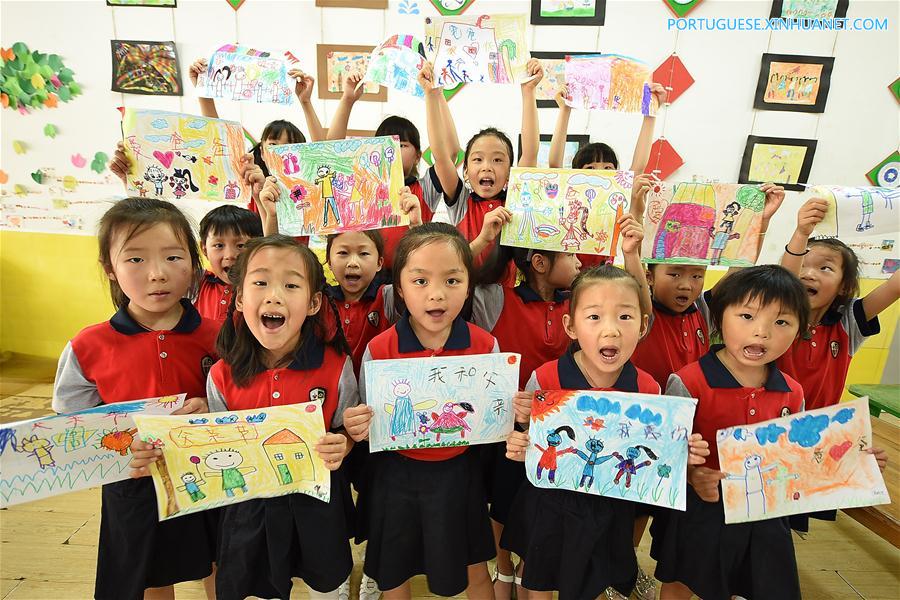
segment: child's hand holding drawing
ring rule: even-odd
[[[361,404],[357,406],[345,409],[343,417],[344,426],[349,435],[356,443],[367,439],[369,434],[369,427],[373,414],[373,410],[367,405]]]
[[[876,459],[879,468],[882,473],[885,469],[888,461],[888,456],[886,450],[880,448],[876,448],[872,447],[865,450],[866,453],[874,455]]]
[[[639,252],[644,235],[642,226],[631,213],[626,213],[619,218],[617,224],[620,228],[622,239],[622,250],[623,254],[635,254]]]
[[[326,434],[320,439],[315,448],[320,457],[328,470],[333,471],[339,468],[348,451],[348,440],[346,435],[339,433],[326,432]]]
[[[300,69],[290,69],[287,74],[296,81],[295,86],[295,93],[301,104],[311,102],[311,97],[315,82],[314,78]]]
[[[662,84],[654,82],[650,82],[649,85],[650,91],[653,96],[655,96],[660,106],[662,106],[665,104],[667,97],[667,90]]]
[[[278,226],[276,206],[276,202],[280,195],[280,190],[278,182],[274,176],[267,177],[259,194],[259,200],[257,204],[263,226],[263,232],[265,236],[278,234]]]
[[[343,85],[343,92],[341,102],[353,104],[360,99],[364,92],[364,85],[362,81],[363,75],[358,73],[349,74],[344,80]]]
[[[533,398],[533,393],[525,391],[518,391],[513,398],[513,405],[516,423],[529,424]]]
[[[162,457],[162,450],[154,446],[135,437],[130,447],[132,458],[129,464],[130,470],[130,477],[136,479],[143,477],[150,476],[149,465],[157,461],[158,457]]]
[[[481,232],[475,239],[470,242],[470,248],[474,256],[478,256],[483,250],[495,240],[500,233],[504,225],[512,221],[512,212],[501,205],[485,215]]]
[[[209,413],[207,398],[203,397],[195,397],[193,398],[186,399],[182,407],[172,412],[171,415],[182,415],[202,413]]]
[[[720,471],[700,466],[688,466],[688,481],[700,498],[707,502],[717,502],[719,499],[719,482],[726,477],[726,474]]]
[[[829,205],[825,199],[814,197],[804,203],[798,211],[796,231],[804,236],[809,237],[813,232],[815,228],[825,217],[827,213]]]
[[[650,191],[654,183],[659,181],[655,175],[647,173],[635,174],[631,195],[631,207],[630,212],[639,222],[643,223],[643,217],[646,205],[646,193]]]
[[[570,97],[569,94],[568,89],[565,85],[561,85],[554,98],[558,107],[562,111],[569,111],[572,109],[566,104],[566,100]]]
[[[193,86],[196,87],[197,85],[199,75],[206,72],[208,68],[208,63],[205,58],[201,58],[194,61],[189,68],[189,78]]]
[[[410,191],[409,187],[405,186],[399,190],[400,198],[399,207],[404,214],[409,216],[409,226],[414,227],[422,224],[421,207],[417,196]]]
[[[110,170],[127,186],[127,178],[131,172],[132,164],[131,162],[125,153],[125,147],[123,141],[118,141],[113,157],[109,165]]]
[[[690,436],[688,444],[689,451],[688,456],[688,464],[696,466],[704,464],[706,461],[706,457],[710,455],[709,445],[707,441],[702,438],[701,434],[695,433]]]
[[[440,92],[440,88],[436,88],[434,82],[434,74],[432,62],[425,61],[417,76],[417,81],[420,86],[427,93],[431,91],[436,91]]]
[[[533,95],[538,85],[544,76],[544,69],[539,59],[531,58],[526,65],[527,76],[523,81],[521,85],[523,93],[529,93]]]
[[[512,431],[507,439],[506,454],[507,459],[523,462],[525,461],[525,454],[530,442],[527,432]]]
[[[761,185],[759,189],[766,194],[760,231],[765,232],[771,218],[783,203],[785,196],[785,190],[783,186],[771,183],[766,183]]]
[[[250,187],[252,196],[258,205],[259,195],[265,181],[265,176],[261,168],[254,161],[253,155],[249,153],[240,157],[239,170],[239,175],[244,183]]]

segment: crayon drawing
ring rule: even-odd
[[[371,55],[371,48],[364,50],[326,50],[324,56],[324,69],[320,69],[321,76],[325,83],[327,93],[338,96],[343,93],[344,80],[353,75],[364,76],[368,68]],[[379,84],[371,81],[364,84],[364,93],[375,94],[379,92]]]
[[[540,16],[545,17],[557,18],[562,17],[593,17],[596,9],[595,0],[540,0]]]
[[[281,56],[243,46],[228,44],[219,48],[209,59],[207,71],[198,77],[197,87],[198,93],[201,97],[226,100],[289,105],[294,102],[294,81],[286,75],[291,66],[298,61],[287,51]]]
[[[365,398],[375,413],[370,426],[369,443],[371,452],[474,445],[504,441],[513,428],[512,399],[518,388],[520,355],[508,353],[418,359],[377,360],[365,363]]]
[[[193,199],[226,201],[245,204],[251,199],[251,192],[238,173],[239,158],[244,154],[244,140],[241,125],[235,122],[170,112],[125,108],[122,125],[125,151],[133,166],[126,189],[141,196],[180,200]]]
[[[424,43],[427,56],[433,57],[433,61],[437,85],[444,87],[453,87],[460,83],[506,84],[520,82],[527,77],[526,65],[529,56],[525,33],[526,20],[524,15],[507,15],[499,14],[464,17],[426,18]]]
[[[684,511],[688,445],[696,404],[695,399],[611,391],[554,391],[535,391],[529,432],[530,444],[526,453],[526,475],[535,487],[568,490],[630,500]]]
[[[588,110],[606,110],[620,112],[638,113],[651,116],[655,115],[658,109],[658,100],[650,92],[651,71],[645,63],[632,58],[616,55],[594,55],[592,56],[567,56],[564,76],[569,96],[565,102],[571,107]]]
[[[162,520],[251,499],[303,493],[326,502],[330,500],[330,473],[313,447],[326,434],[321,406],[317,401],[298,404],[239,411],[166,417],[140,416],[135,419],[139,438],[163,450],[162,459],[150,467],[156,492],[159,516]]]
[[[805,198],[821,198],[828,202],[829,208],[822,222],[816,226],[815,234],[843,239],[874,235],[888,235],[894,239],[900,232],[900,189],[872,187],[816,186],[806,191]]]
[[[608,171],[515,167],[511,171],[506,207],[513,215],[512,221],[503,227],[500,241],[502,245],[566,252],[573,252],[614,256],[619,242],[619,231],[616,222],[627,210],[630,201],[633,173],[629,171]]]
[[[773,0],[770,18],[782,17],[786,19],[829,19],[846,17],[849,0]]]
[[[583,56],[588,55],[592,53],[577,52],[573,53],[565,52],[550,52],[532,51],[530,57],[539,59],[544,69],[544,78],[537,84],[536,92],[537,104],[539,108],[556,108],[556,95],[565,84],[565,74],[566,56]]]
[[[716,432],[720,468],[727,476],[721,483],[726,523],[740,523],[824,510],[887,504],[891,501],[875,457],[862,451],[871,446],[872,434],[867,397],[750,425],[723,429]]]
[[[754,108],[766,110],[781,110],[819,113],[824,112],[834,63],[834,57],[820,56],[787,55],[765,53],[762,57],[760,73],[754,101]]]
[[[112,91],[135,94],[181,96],[182,90],[178,60],[175,43],[171,41],[164,42],[119,40],[111,40],[112,66]]]
[[[280,180],[281,194],[277,206],[279,229],[281,233],[293,236],[367,230],[408,224],[408,217],[401,212],[399,204],[399,191],[403,184],[403,172],[399,144],[396,138],[384,136],[323,142],[272,146],[267,150],[265,159],[271,174]]]
[[[642,252],[644,262],[735,266],[735,267],[754,265],[760,243],[760,231],[765,195],[757,186],[715,183],[709,184],[685,182],[675,183],[660,182],[651,187],[646,196],[645,231]]]
[[[123,480],[129,478],[130,446],[136,432],[133,416],[137,414],[168,414],[183,406],[185,394],[102,405],[81,411],[4,424],[0,428],[0,508],[94,487]]]
[[[606,0],[531,0],[530,23],[536,25],[603,26],[605,21]]]
[[[768,182],[780,184],[788,190],[802,191],[808,179],[818,140],[766,137],[750,135],[748,139],[742,160],[738,183],[764,183]]]
[[[400,91],[418,98],[424,98],[424,91],[417,81],[417,76],[425,61],[423,44],[412,36],[400,35],[393,35],[373,50],[366,74],[363,81],[376,83],[391,89]]]

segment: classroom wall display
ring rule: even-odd
[[[534,392],[529,433],[531,443],[526,452],[525,466],[529,483],[540,488],[568,490],[684,510],[688,447],[697,400],[690,398],[609,391],[545,391]]]
[[[871,423],[868,410],[868,398],[864,397],[855,400],[749,425],[724,429],[717,431],[717,442],[720,468],[727,476],[721,483],[726,523],[740,523],[824,510],[887,504],[891,501],[875,457],[864,452],[872,443]]]
[[[740,183],[760,183],[773,182],[781,185],[787,190],[802,191],[808,179],[817,144],[817,140],[755,136],[749,135],[743,156],[738,181]]]
[[[672,54],[653,72],[652,81],[659,83],[664,86],[667,92],[666,104],[671,104],[685,92],[695,81],[678,55]]]
[[[68,102],[75,96],[81,94],[81,85],[74,81],[74,72],[65,66],[60,55],[53,53],[44,53],[33,51],[24,42],[15,42],[8,48],[0,48],[0,69],[2,73],[0,84],[0,98],[3,107],[18,111],[22,114],[28,114],[31,109],[57,108],[59,102]]]
[[[506,84],[522,82],[527,76],[526,66],[529,56],[526,38],[526,23],[524,15],[505,14],[449,17],[426,17],[424,42],[426,55],[433,60],[437,86],[454,86],[460,83]]]
[[[272,146],[266,152],[264,158],[271,174],[279,180],[281,193],[276,206],[280,233],[291,236],[322,235],[347,231],[358,231],[409,224],[409,218],[400,209],[399,192],[404,180],[399,144],[395,137],[377,137]]]
[[[319,402],[304,403],[240,411],[160,417],[154,416],[137,416],[135,420],[139,438],[162,450],[163,456],[150,467],[157,498],[159,519],[164,520],[220,506],[234,504],[252,499],[302,493],[326,502],[330,500],[330,473],[314,447],[325,434],[324,419]]]
[[[633,175],[632,171],[610,171],[516,167],[511,170],[506,203],[506,207],[512,214],[512,220],[502,228],[500,241],[502,245],[566,252],[573,252],[611,256],[616,255],[620,232],[616,221],[625,213],[630,202]]]
[[[376,360],[364,364],[366,402],[374,412],[369,431],[369,447],[371,452],[475,445],[504,441],[513,428],[514,418],[511,400],[518,389],[520,355],[511,353],[443,357],[439,356],[424,360],[416,359]]]
[[[808,189],[804,196],[804,201],[814,197],[828,201],[828,210],[823,220],[815,228],[815,235],[836,237],[842,240],[864,236],[878,235],[895,240],[900,233],[900,188],[855,187],[819,185]]]
[[[584,146],[591,142],[589,135],[583,134],[567,134],[564,149],[563,161],[561,168],[571,169],[573,160],[576,153]],[[552,134],[540,134],[537,161],[537,166],[541,168],[549,168],[549,155],[552,138]],[[522,139],[520,134],[518,138],[518,152],[517,156],[521,157],[522,151]]]
[[[375,46],[355,45],[317,44],[317,62],[318,94],[320,99],[340,99],[343,92],[344,79],[352,75],[364,76],[367,70],[371,53]],[[360,99],[366,101],[383,102],[387,100],[387,88],[382,88],[375,82],[367,82],[364,87],[364,92]]]
[[[754,109],[820,113],[824,112],[828,94],[835,57],[772,54],[766,52],[762,57],[762,62],[754,102]]]
[[[369,9],[388,9],[388,0],[315,0],[315,6],[320,7],[358,8]]]
[[[196,89],[199,96],[207,98],[270,104],[291,105],[294,101],[294,80],[287,76],[288,71],[298,62],[294,56],[287,51],[281,54],[255,50],[245,46],[226,44],[217,49],[209,59],[207,71],[198,76]]]
[[[755,264],[761,241],[760,231],[765,195],[757,186],[716,183],[677,183],[657,182],[646,194],[645,231],[642,252],[643,262],[747,267]]]
[[[448,16],[454,16],[462,14],[470,7],[474,0],[429,0],[431,4],[441,15]]]
[[[112,91],[133,94],[173,96],[182,96],[181,76],[175,43],[171,41],[160,42],[152,41],[111,40],[112,70]]]
[[[390,37],[372,51],[371,56],[365,76],[357,87],[364,85],[364,82],[371,82],[420,98],[424,98],[424,91],[417,81],[418,74],[425,62],[423,43],[413,36],[396,34]]]
[[[900,152],[894,150],[891,154],[876,165],[866,174],[866,178],[875,186],[891,188],[896,188],[900,187]]]
[[[544,69],[544,77],[538,84],[535,90],[538,108],[557,108],[556,95],[565,84],[565,70],[566,56],[588,56],[597,53],[579,52],[545,52],[531,51],[531,57],[539,59]]]
[[[122,128],[125,151],[133,166],[126,188],[140,196],[180,200],[191,199],[226,201],[246,204],[251,199],[251,191],[239,175],[239,159],[244,153],[244,140],[241,125],[236,122],[165,111],[124,108]]]
[[[246,0],[226,0],[227,3],[232,7],[234,11],[237,11],[242,6],[245,1]]]
[[[605,24],[606,0],[531,0],[531,16],[530,23],[534,25],[600,26]]]
[[[648,116],[654,116],[658,109],[658,100],[650,92],[651,74],[648,65],[634,58],[611,54],[605,54],[581,57],[566,56],[565,79],[569,95],[565,104],[571,107],[588,110],[603,110],[638,113]]]
[[[663,0],[664,3],[675,16],[679,18],[683,18],[698,6],[703,0]]]
[[[849,4],[849,0],[773,0],[769,18],[808,19],[829,19],[846,17]]]
[[[129,478],[130,446],[137,433],[133,419],[136,414],[169,414],[184,405],[185,394],[101,405],[73,413],[55,415],[0,425],[0,508],[116,482]]]
[[[667,179],[671,175],[684,164],[684,161],[668,140],[664,138],[659,138],[651,144],[650,155],[645,172],[653,174],[661,180]]]

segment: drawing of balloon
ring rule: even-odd
[[[395,153],[393,147],[388,146],[390,147],[385,148],[384,153],[385,159],[388,163],[392,163],[394,159],[395,155]]]
[[[370,155],[370,160],[371,164],[375,167],[377,167],[380,165],[381,159],[380,153],[376,151],[372,151]]]
[[[190,458],[190,462],[196,465],[198,465],[200,462],[200,458],[197,456],[191,456]]]
[[[594,189],[590,188],[586,191],[586,196],[588,200],[589,206],[591,206],[593,200],[596,196],[596,192]]]
[[[557,196],[559,189],[558,184],[554,183],[547,183],[545,186],[545,192],[548,198],[552,200]]]
[[[610,206],[614,209],[616,209],[620,206],[624,207],[627,201],[623,193],[615,192],[609,196],[608,202]]]

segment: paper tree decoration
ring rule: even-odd
[[[668,93],[666,103],[671,104],[692,85],[695,81],[681,60],[677,55],[671,54],[654,72],[652,78],[654,82],[662,84],[666,89]]]
[[[0,98],[3,108],[15,109],[26,115],[29,109],[56,108],[59,101],[67,102],[81,93],[81,86],[74,81],[74,72],[64,65],[58,54],[45,54],[30,50],[26,44],[17,41],[11,48],[0,49]]]
[[[897,177],[900,175],[900,152],[895,150],[892,154],[887,157],[870,170],[866,175],[867,179],[875,186],[884,187],[895,189],[900,187],[900,178]]]
[[[704,0],[663,0],[664,3],[676,17],[680,18],[684,17],[700,4]]]
[[[650,157],[645,172],[654,174],[660,179],[666,179],[685,163],[683,160],[668,141],[664,138],[658,138],[652,145],[650,151]]]

